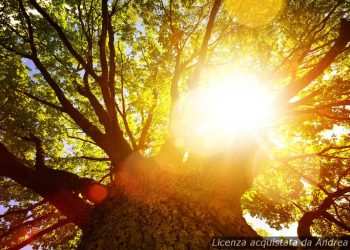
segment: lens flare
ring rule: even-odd
[[[88,189],[88,195],[87,193],[88,198],[91,202],[98,203],[102,202],[107,196],[108,194],[107,188],[102,185],[98,184],[92,184]]]
[[[271,105],[272,101],[268,91],[261,87],[257,78],[258,77],[235,74],[222,80],[220,84],[215,83],[196,89],[180,100],[173,112],[171,127],[176,139],[177,146],[185,148],[194,153],[207,154],[214,154],[223,150],[234,142],[234,140],[245,135],[254,135],[266,128],[273,118],[273,110]]]

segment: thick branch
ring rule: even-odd
[[[325,69],[335,60],[338,55],[342,53],[344,49],[350,41],[350,21],[342,19],[340,26],[340,33],[334,44],[331,48],[321,60],[317,64],[314,68],[301,78],[287,85],[283,91],[278,97],[276,101],[277,104],[282,105],[280,104],[286,105],[290,99],[297,94],[307,86],[315,79],[324,72]]]
[[[7,149],[1,142],[0,145],[0,175],[7,177],[28,188],[43,197],[58,209],[68,218],[79,227],[83,228],[89,222],[91,211],[91,206],[86,203],[80,198],[65,188],[58,188],[65,183],[55,182],[52,178],[48,178],[44,173],[35,171],[27,167],[22,163],[11,153]]]
[[[24,137],[23,140],[28,141],[30,141],[34,143],[36,148],[36,159],[35,166],[36,170],[40,170],[41,168],[45,167],[45,160],[44,151],[41,140],[39,138],[32,134],[31,133],[29,137]]]
[[[100,56],[100,60],[102,71],[102,77],[103,79],[107,79],[108,75],[108,67],[106,49],[106,41],[107,35],[108,19],[109,15],[108,10],[108,0],[102,0],[102,28],[99,43],[98,41]]]
[[[153,111],[151,111],[151,112],[148,116],[144,125],[142,129],[141,134],[139,139],[138,148],[144,148],[145,146],[148,133],[149,130],[152,124],[153,116]]]
[[[144,125],[142,129],[138,144],[138,148],[142,148],[145,147],[146,142],[147,138],[148,132],[152,124],[153,118],[153,116],[154,110],[157,104],[158,94],[156,91],[154,91],[153,96],[155,100],[151,108]]]
[[[110,67],[108,81],[109,85],[110,93],[112,100],[114,100],[115,94],[115,85],[116,63],[115,61],[116,53],[114,42],[114,32],[112,24],[112,18],[111,16],[108,20],[108,36],[109,40],[108,44],[109,48],[109,63]],[[115,110],[115,101],[113,101],[113,110]]]
[[[114,83],[115,65],[112,65],[114,60],[115,53],[114,48],[114,40],[112,27],[109,20],[108,1],[106,0],[102,0],[102,28],[100,38],[98,43],[99,47],[100,61],[102,72],[101,81],[100,85],[102,93],[107,109],[112,124],[116,123],[116,113],[114,95],[115,97],[114,88]],[[109,70],[108,66],[106,46],[107,38],[107,33],[109,36],[109,48],[111,49],[110,54],[110,58],[113,62],[110,62],[112,71],[110,76],[109,74]],[[113,79],[111,83],[112,78]],[[113,81],[113,87],[112,83]]]
[[[222,3],[222,0],[215,0],[215,1],[211,10],[204,37],[202,43],[198,58],[198,59],[193,75],[188,84],[189,89],[193,89],[197,86],[199,78],[206,60],[207,53],[209,41],[211,37],[214,24],[216,17]]]
[[[89,102],[94,110],[98,118],[100,123],[105,127],[106,130],[109,125],[109,118],[107,113],[101,104],[96,97],[91,91],[87,82],[84,87],[78,86],[77,89],[78,93],[85,97],[89,100]],[[85,75],[84,78],[86,77]]]
[[[298,237],[312,237],[311,231],[311,227],[312,225],[314,220],[320,217],[325,215],[326,211],[327,211],[334,201],[334,199],[338,198],[347,193],[350,192],[350,187],[345,187],[347,188],[340,189],[333,193],[327,195],[327,196],[323,201],[318,207],[316,210],[307,212],[301,217],[298,223],[297,234],[298,232]]]

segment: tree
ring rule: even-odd
[[[298,236],[311,236],[313,232],[327,236],[349,234],[349,144],[347,135],[349,124],[349,98],[348,60],[350,33],[350,22],[346,19],[350,8],[348,1],[308,1],[290,0],[251,1],[193,0],[159,1],[137,0],[132,1],[84,0],[18,0],[1,3],[1,30],[0,169],[0,186],[7,191],[1,193],[2,205],[8,209],[1,217],[0,244],[13,250],[29,244],[46,247],[89,249],[160,248],[207,248],[212,236],[259,236],[243,219],[243,211],[264,219],[275,229],[299,221]],[[241,71],[252,70],[271,88],[277,89],[273,104],[278,114],[271,125],[255,134],[243,133],[219,152],[203,155],[191,151],[172,127],[179,109],[177,103],[188,93],[193,93],[207,82],[209,73],[234,64]],[[211,135],[203,134],[194,146],[201,148],[201,143],[212,139]],[[213,99],[205,100],[214,108]],[[259,115],[252,110],[250,116]],[[269,147],[266,138],[273,142]],[[334,137],[329,137],[338,128]]]

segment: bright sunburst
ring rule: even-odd
[[[271,96],[267,89],[264,89],[256,76],[236,73],[222,77],[216,77],[217,81],[211,80],[205,87],[201,87],[191,92],[178,103],[172,118],[172,128],[177,140],[179,146],[187,148],[189,151],[203,154],[216,153],[232,143],[236,139],[245,135],[256,135],[268,126],[272,119],[274,113],[271,104]]]

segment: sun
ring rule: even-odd
[[[218,75],[214,78],[209,80],[207,84],[192,91],[182,98],[175,107],[172,117],[172,122],[171,127],[176,139],[176,144],[181,147],[186,148],[188,151],[203,154],[212,154],[224,149],[236,141],[246,136],[256,136],[266,129],[270,124],[274,116],[274,111],[272,107],[272,96],[271,94],[257,76],[250,74],[244,74],[236,72],[231,74],[223,76]]]

